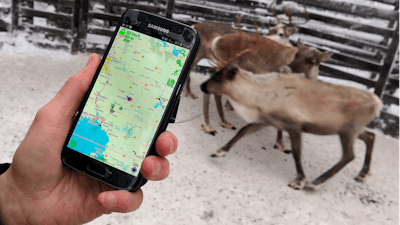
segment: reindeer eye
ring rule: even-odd
[[[281,33],[278,35],[281,37],[284,35]]]

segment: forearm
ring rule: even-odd
[[[0,176],[0,224],[3,225],[24,224],[28,224],[26,220],[23,217],[22,209],[19,206],[20,201],[17,200],[13,194],[15,191],[8,179],[9,173],[5,172],[4,171],[9,167],[5,168],[4,164],[0,164],[0,172],[4,172]]]

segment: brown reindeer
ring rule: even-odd
[[[205,58],[210,59],[212,58],[211,44],[214,39],[221,36],[233,34],[241,32],[240,27],[240,16],[237,21],[237,26],[239,29],[234,28],[230,25],[225,23],[209,21],[204,22],[193,25],[193,26],[198,32],[201,37],[202,43],[193,65],[197,65],[200,60]],[[277,20],[274,27],[270,28],[268,34],[263,37],[268,37],[278,42],[279,43],[291,46],[290,44],[289,37],[293,34],[299,30],[291,25],[296,25],[292,21],[290,16],[289,24],[285,25],[281,23],[284,19],[277,16],[275,12],[273,12]],[[198,98],[191,92],[190,85],[190,76],[188,76],[185,86],[185,96],[195,99]],[[288,13],[289,12],[285,8],[285,12]],[[272,5],[271,6],[271,10],[273,10]]]
[[[347,164],[354,159],[353,145],[357,138],[363,140],[366,144],[366,154],[363,168],[355,180],[363,182],[369,174],[372,150],[376,134],[364,130],[365,126],[379,113],[381,106],[380,99],[372,93],[354,88],[310,80],[295,74],[268,73],[260,75],[256,75],[231,64],[218,72],[210,79],[201,85],[201,90],[206,94],[225,95],[231,103],[236,111],[248,124],[237,132],[234,138],[212,155],[212,157],[221,157],[226,155],[235,142],[247,134],[254,133],[262,128],[270,125],[275,127],[279,130],[284,130],[288,132],[290,137],[294,160],[296,165],[297,177],[288,185],[294,189],[303,189],[313,191],[321,188],[322,184],[338,172]],[[309,133],[319,135],[339,135],[342,146],[342,158],[337,164],[310,183],[306,182],[301,162],[301,143],[302,133]]]
[[[298,51],[294,59],[289,66],[294,73],[303,73],[306,78],[314,81],[318,81],[319,67],[321,62],[324,62],[330,58],[334,53],[330,51],[321,52],[315,48],[307,46],[299,39],[297,45]],[[282,131],[278,130],[276,143],[273,147],[288,154],[288,153],[292,152],[283,144],[283,138]]]

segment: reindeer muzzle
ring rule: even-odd
[[[209,94],[209,91],[208,93],[207,89],[206,85],[207,87],[207,82],[205,82],[201,85],[201,89],[204,93]]]

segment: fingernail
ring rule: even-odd
[[[169,138],[170,146],[170,154],[172,154],[177,150],[174,150],[174,143],[172,139],[173,138]]]
[[[87,68],[88,64],[89,66],[92,60],[93,56],[91,55],[86,65]]]
[[[103,194],[102,199],[102,203],[103,207],[108,208],[106,209],[111,209],[115,207],[117,203],[117,200],[114,194],[110,193],[106,194]]]

